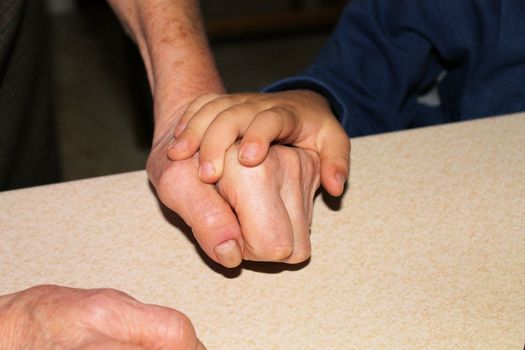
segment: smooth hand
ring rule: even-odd
[[[242,138],[240,145],[239,162],[246,166],[254,166],[260,164],[266,156],[271,143],[275,140],[282,144],[287,144],[313,151],[318,152],[321,160],[321,179],[324,188],[332,195],[340,195],[343,191],[345,181],[348,175],[350,144],[348,137],[333,114],[326,99],[317,93],[306,90],[293,90],[275,93],[207,94],[201,96],[189,105],[174,131],[175,140],[168,154],[172,160],[186,159],[199,150],[200,170],[200,177],[204,182],[211,183],[216,182],[223,174],[225,152],[238,138]]]
[[[137,350],[142,349],[176,349],[185,350],[204,349],[203,345],[197,340],[194,329],[189,319],[178,311],[160,306],[143,304],[123,292],[107,289],[82,290],[48,285],[35,287],[16,293],[0,297],[0,349],[37,349],[41,350],[70,349],[86,350],[91,349]]]

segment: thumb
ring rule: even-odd
[[[95,343],[90,345],[85,349],[123,349],[128,350],[151,349],[159,349],[194,350],[203,348],[202,343],[198,340],[193,326],[189,318],[179,311],[169,308],[156,305],[144,304],[132,298],[123,297],[119,300],[113,299],[109,304],[104,306],[98,314],[92,318],[93,327],[108,339],[100,339]],[[96,347],[102,344],[108,347]]]
[[[148,349],[157,349],[166,350],[170,349],[179,350],[198,350],[205,349],[196,336],[195,330],[189,318],[182,313],[173,309],[155,305],[146,305],[142,304],[130,325],[130,329],[137,331],[142,329],[139,335],[138,344]]]
[[[178,168],[168,170],[171,174],[164,174],[157,189],[163,203],[178,214],[192,229],[194,235],[201,248],[210,258],[226,267],[232,268],[238,266],[242,261],[242,253],[241,248],[243,244],[241,229],[236,216],[229,205],[218,193],[215,186],[201,182],[197,175],[198,162],[195,158],[189,160],[173,162]],[[189,167],[185,166],[188,162],[194,162],[193,166]]]
[[[321,181],[324,188],[333,196],[339,196],[343,193],[344,185],[349,174],[350,152],[351,147],[349,138],[343,130],[338,126],[337,129],[329,133],[330,137],[324,137],[320,147],[321,177]]]

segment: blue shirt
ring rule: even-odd
[[[350,137],[509,113],[525,110],[525,0],[353,0],[346,7],[334,32],[312,65],[301,75],[281,80],[264,89],[268,92],[295,89],[310,89],[322,94],[328,99],[334,111]],[[429,106],[419,103],[417,97],[436,84],[441,102],[439,106]]]

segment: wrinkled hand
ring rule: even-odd
[[[226,152],[225,167],[222,179],[218,183],[221,195],[227,200],[235,211],[239,220],[244,239],[243,256],[248,260],[279,261],[289,263],[299,263],[309,258],[311,253],[309,231],[312,219],[313,199],[320,182],[319,170],[320,162],[318,153],[285,146],[275,145],[270,148],[268,155],[260,166],[246,167],[239,164],[238,159],[239,148],[237,143]]]
[[[159,306],[143,304],[123,292],[107,289],[82,290],[49,285],[34,287],[24,291],[0,297],[0,349],[30,349],[49,350],[64,349],[117,349],[121,350],[154,349],[205,349],[197,339],[192,324],[186,316],[175,310]]]
[[[219,184],[220,194],[215,185],[202,183],[198,177],[198,156],[180,161],[171,161],[165,155],[172,137],[166,135],[153,149],[148,160],[148,173],[160,199],[169,208],[177,213],[190,226],[197,241],[206,254],[215,261],[227,267],[234,267],[240,264],[243,259],[295,263],[303,261],[310,256],[309,226],[311,221],[313,197],[319,185],[319,158],[315,152],[281,146],[272,146],[263,163],[256,167],[248,168],[240,165],[237,160],[238,146],[233,146],[227,153],[224,175]]]
[[[201,182],[197,176],[198,168],[198,161],[196,157],[179,161],[172,161],[165,155],[172,139],[171,132],[167,132],[152,148],[146,166],[150,181],[154,186],[161,202],[180,216],[191,229],[201,248],[210,258],[226,267],[236,267],[242,262],[242,252],[243,240],[241,230],[236,216],[229,205],[218,192],[215,186]]]

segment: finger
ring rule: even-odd
[[[139,344],[149,349],[160,349],[165,350],[178,349],[182,350],[191,349],[197,349],[203,345],[197,338],[195,330],[189,318],[176,310],[155,305],[142,305],[134,320],[139,323],[138,327],[144,325],[144,333],[142,333]]]
[[[196,98],[193,102],[189,104],[182,116],[175,127],[174,132],[174,136],[177,137],[183,132],[187,124],[191,119],[196,112],[206,104],[220,97],[222,95],[215,93],[206,93]]]
[[[119,343],[124,344],[130,344],[129,349],[145,348],[150,349],[196,349],[199,344],[192,324],[188,317],[176,310],[161,306],[144,304],[119,291],[113,290],[101,290],[96,292],[89,298],[91,315],[89,320],[91,327],[107,338],[106,343],[114,347]]]
[[[292,255],[294,248],[294,242],[293,227],[288,216],[287,209],[281,198],[269,196],[272,200],[258,201],[251,200],[256,196],[252,195],[250,196],[242,196],[240,203],[246,203],[235,208],[241,225],[242,231],[244,235],[244,259],[256,261],[270,261],[277,262],[284,261]]]
[[[202,183],[196,175],[197,159],[180,161],[163,176],[156,187],[161,201],[178,214],[191,227],[195,237],[200,246],[207,255],[215,261],[227,267],[234,267],[240,264],[242,260],[242,253],[241,249],[243,242],[241,231],[238,221],[230,206],[219,194],[214,186]]]
[[[262,166],[251,168],[241,166],[237,160],[237,147],[235,146],[228,150],[226,155],[225,172],[220,182],[220,190],[222,195],[232,206],[237,214],[243,234],[244,242],[243,252],[245,259],[263,261],[281,261],[289,257],[293,250],[293,229],[286,208],[279,195],[279,191],[282,180],[280,174],[276,174],[275,169],[269,162]]]
[[[305,174],[301,173],[296,176],[303,181],[296,181],[281,188],[280,195],[285,206],[290,220],[293,232],[293,252],[284,262],[293,264],[302,262],[308,259],[311,255],[310,230],[313,195],[317,186],[311,179],[316,177],[308,173],[308,169],[314,170],[310,166],[302,167],[300,163],[302,161],[306,162],[309,160],[294,157],[287,160],[291,169],[297,169],[306,170]]]
[[[293,140],[300,128],[299,120],[292,112],[285,108],[279,107],[272,107],[257,114],[246,130],[240,145],[239,158],[240,163],[246,166],[255,166],[261,163],[267,155],[270,144],[275,140],[285,142]]]
[[[225,154],[228,148],[240,137],[241,137],[253,118],[259,112],[258,108],[255,104],[243,103],[231,107],[221,112],[209,125],[202,139],[199,152],[199,156],[200,168],[199,175],[202,181],[209,183],[215,183],[222,175],[223,171]]]
[[[218,114],[232,106],[235,105],[240,98],[227,96],[228,97],[219,97],[205,104],[192,115],[191,119],[187,121],[184,131],[181,132],[172,144],[168,152],[168,157],[173,160],[180,160],[189,158],[199,149],[201,142],[203,136],[211,122],[215,119]]]
[[[338,196],[342,194],[344,189],[344,185],[349,174],[350,152],[350,140],[344,131],[337,125],[337,128],[333,128],[329,135],[324,136],[320,146],[321,176],[322,185],[331,195]]]

